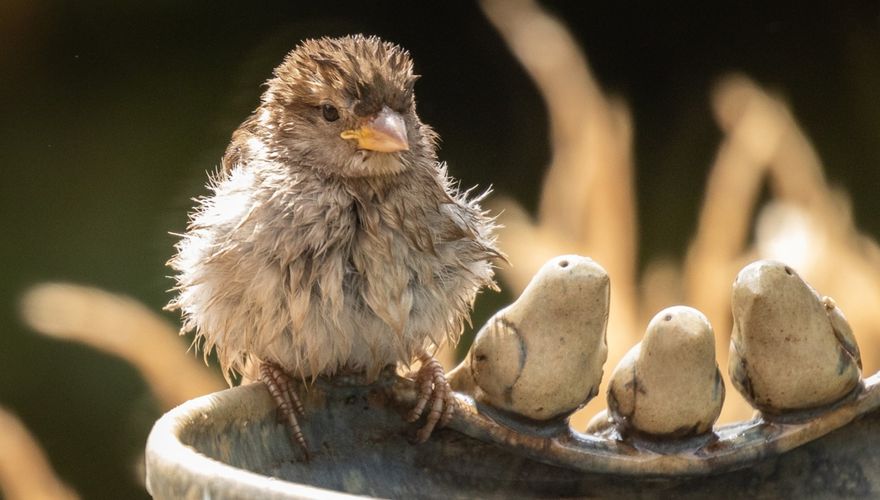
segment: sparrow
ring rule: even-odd
[[[233,134],[218,172],[209,178],[209,195],[199,199],[169,265],[175,271],[176,295],[167,308],[182,311],[182,333],[193,331],[206,356],[215,350],[229,385],[236,374],[255,377],[266,385],[288,425],[293,443],[300,446],[308,459],[308,449],[297,418],[304,410],[291,384],[295,377],[305,380],[324,375],[362,373],[371,381],[388,365],[409,365],[417,358],[422,367],[414,374],[420,397],[407,419],[417,421],[427,409],[426,421],[415,437],[420,443],[450,420],[455,402],[442,367],[430,353],[445,341],[457,341],[481,287],[495,288],[493,262],[504,255],[496,248],[495,221],[479,204],[486,195],[461,191],[437,156],[438,135],[416,114],[413,63],[407,50],[376,37],[354,36],[305,40],[285,57],[267,82],[258,107]]]

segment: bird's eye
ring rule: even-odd
[[[323,117],[326,121],[331,122],[335,121],[339,118],[339,114],[337,108],[329,104],[325,104],[321,106],[321,108]]]

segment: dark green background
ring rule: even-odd
[[[45,280],[68,280],[94,284],[137,297],[158,310],[168,299],[167,261],[174,239],[166,233],[183,229],[191,197],[204,193],[205,172],[214,169],[232,131],[256,104],[262,82],[287,51],[304,37],[361,32],[380,35],[409,48],[423,77],[417,87],[420,115],[443,136],[441,156],[465,185],[490,184],[533,207],[548,154],[544,109],[535,89],[472,2],[464,2],[146,2],[6,0],[0,6],[0,382],[0,403],[18,413],[43,444],[60,474],[87,498],[128,498],[146,495],[135,482],[136,463],[150,426],[159,413],[137,373],[124,363],[82,347],[40,338],[22,327],[15,312],[17,296],[30,284]],[[852,193],[858,224],[871,235],[880,235],[877,192],[880,183],[880,8],[876,2],[774,4],[597,2],[548,3],[573,28],[602,84],[627,98],[635,115],[642,262],[655,255],[681,255],[693,230],[705,177],[720,138],[708,107],[711,84],[729,70],[743,71],[787,97],[827,165],[829,178]],[[486,294],[474,323],[479,324],[504,298]]]

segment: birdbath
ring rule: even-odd
[[[404,422],[403,416],[415,395],[411,382],[388,372],[372,385],[358,385],[345,380],[320,379],[305,391],[307,422],[303,429],[315,452],[310,463],[300,462],[265,388],[260,384],[245,385],[194,399],[169,412],[156,423],[147,444],[147,488],[156,499],[173,498],[349,498],[353,495],[399,498],[485,498],[589,496],[702,498],[728,495],[735,491],[745,497],[774,496],[865,497],[880,494],[880,457],[873,451],[880,447],[880,415],[876,411],[800,448],[775,456],[772,445],[733,472],[710,475],[695,469],[692,474],[636,475],[622,467],[619,472],[584,472],[584,464],[563,463],[549,445],[542,460],[535,459],[528,441],[554,443],[552,436],[570,432],[562,421],[539,429],[530,422],[510,420],[506,432],[520,440],[494,440],[486,435],[499,431],[474,420],[478,408],[467,398],[459,396],[460,411],[448,428],[436,432],[428,442],[416,445],[409,442],[418,426]],[[627,454],[594,438],[594,461],[619,452],[618,462]],[[755,423],[730,426],[727,432],[748,437]],[[506,417],[483,407],[502,422]],[[606,468],[615,468],[613,459]],[[467,434],[482,435],[479,440]]]
[[[508,498],[525,494],[561,496],[583,494],[607,478],[587,477],[574,471],[538,462],[447,428],[437,432],[428,442],[416,445],[411,443],[416,427],[403,420],[406,408],[399,403],[413,401],[415,393],[412,383],[387,371],[376,383],[364,386],[345,380],[319,379],[312,387],[298,389],[305,395],[306,421],[304,432],[315,453],[309,463],[298,461],[298,451],[291,447],[286,428],[277,420],[275,407],[263,384],[241,386],[192,400],[159,419],[147,443],[147,489],[156,498],[326,498],[362,495],[383,497]]]

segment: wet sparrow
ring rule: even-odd
[[[295,414],[303,411],[289,377],[308,378],[342,372],[361,372],[374,379],[386,365],[422,361],[417,380],[421,396],[410,417],[414,421],[427,409],[427,421],[417,434],[420,442],[428,438],[436,424],[445,425],[453,411],[451,391],[439,364],[428,353],[444,341],[456,341],[481,286],[494,286],[491,260],[500,256],[495,246],[494,223],[477,204],[482,198],[460,193],[436,154],[437,135],[416,115],[413,88],[416,79],[408,53],[394,44],[361,35],[304,41],[277,67],[255,112],[234,132],[218,173],[210,182],[211,194],[200,201],[169,265],[176,271],[177,294],[168,308],[182,310],[185,331],[195,330],[207,353],[215,348],[226,376],[251,369],[266,384],[289,423],[294,441],[308,451]]]

